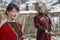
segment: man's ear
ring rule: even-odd
[[[39,10],[39,12],[42,12],[42,10]]]

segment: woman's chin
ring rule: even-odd
[[[11,19],[16,20],[18,18],[13,18]]]

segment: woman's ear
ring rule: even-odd
[[[6,11],[6,15],[8,15],[8,11]]]
[[[8,14],[8,11],[7,12]]]

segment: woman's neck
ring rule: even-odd
[[[16,22],[15,19],[13,19],[8,17],[7,20],[7,22]]]

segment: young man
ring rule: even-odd
[[[51,33],[52,35],[51,26],[51,22],[49,18],[46,14],[45,12],[44,14],[45,11],[43,7],[41,6],[39,6],[38,9],[38,13],[34,18],[34,24],[37,29],[37,36],[36,40],[51,40]]]

